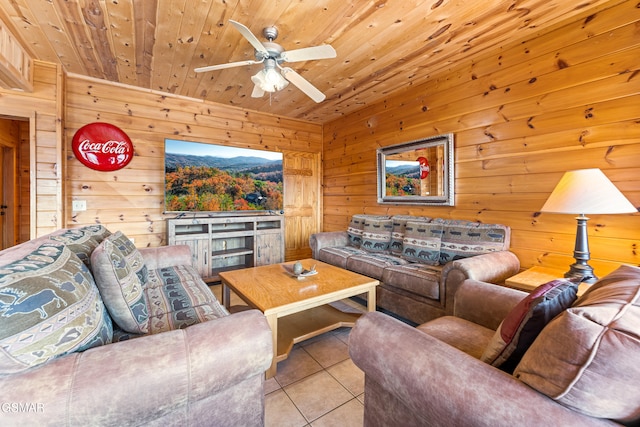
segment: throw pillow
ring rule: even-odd
[[[395,255],[401,256],[403,251],[403,241],[405,233],[406,223],[409,221],[414,221],[429,222],[431,218],[425,217],[420,217],[405,215],[396,215],[391,218],[393,227],[390,245],[390,252]]]
[[[49,240],[44,240],[36,245],[20,245],[1,252],[0,263],[0,374],[11,374],[38,365],[65,354],[112,342],[112,325],[92,276],[84,263],[65,245]]]
[[[347,230],[350,245],[360,249],[362,242],[362,237],[364,228],[365,220],[369,219],[374,220],[389,219],[389,216],[373,215],[357,214],[353,215]]]
[[[535,289],[519,303],[506,317],[499,326],[481,358],[485,362],[502,369],[507,372],[512,372],[524,354],[544,327],[555,317],[573,304],[577,296],[578,284],[566,279],[556,279],[540,286]]]
[[[509,249],[510,239],[510,228],[506,226],[498,224],[483,224],[474,222],[456,221],[454,222],[445,222],[441,248],[440,263],[443,264],[454,260],[482,254]]]
[[[405,235],[403,241],[403,250],[402,257],[408,261],[431,265],[438,265],[440,257],[440,250],[443,227],[442,223],[428,223],[408,221],[405,228]]]
[[[354,247],[359,248],[362,242],[362,236],[364,224],[364,215],[353,215],[347,230],[349,240],[349,244]]]
[[[119,231],[109,237],[109,240],[119,249],[126,258],[128,264],[133,270],[143,285],[148,282],[148,271],[142,255],[138,250],[130,239],[120,231]]]
[[[118,231],[105,239],[93,252],[91,259],[96,283],[100,291],[105,304],[114,321],[126,332],[139,334],[148,333],[149,313],[144,293],[144,287],[148,279],[148,273],[141,254],[132,243],[122,232]]]
[[[364,223],[361,248],[369,252],[388,252],[391,240],[392,226],[392,220],[387,218],[383,219],[373,218],[366,218]]]
[[[63,243],[79,257],[91,271],[90,257],[93,251],[103,239],[111,234],[103,225],[91,225],[79,228],[65,229],[51,233],[48,237],[49,239]]]
[[[612,419],[620,423],[636,424],[640,413],[640,324],[640,268],[623,265],[591,286],[574,304],[551,322],[540,334],[515,370],[513,375],[533,388],[575,411],[597,418]]]

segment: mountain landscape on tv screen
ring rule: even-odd
[[[283,210],[283,184],[282,159],[274,160],[254,156],[220,157],[209,155],[204,156],[185,154],[165,153],[165,210],[170,211],[227,211],[250,210]]]

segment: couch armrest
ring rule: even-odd
[[[333,232],[324,232],[312,234],[310,237],[310,245],[312,252],[312,257],[317,260],[317,255],[320,250],[325,247],[334,247],[347,246],[349,243],[348,235],[346,231],[337,231]]]
[[[462,282],[467,279],[472,279],[492,283],[502,283],[508,278],[518,273],[521,264],[515,254],[509,251],[499,251],[456,260],[449,262],[443,267],[441,281],[441,292],[444,296],[443,304],[447,315],[453,315],[453,304],[455,295]]]
[[[365,372],[365,425],[392,425],[469,426],[611,425],[611,421],[592,418],[573,411],[534,390],[513,377],[439,340],[382,313],[374,312],[363,315],[357,322],[350,335],[349,350],[353,362]]]
[[[155,269],[174,266],[177,265],[192,265],[192,259],[190,247],[186,245],[168,245],[168,246],[141,248],[138,249],[142,255],[148,269]]]
[[[501,322],[507,315],[520,301],[526,297],[527,293],[522,291],[498,285],[470,279],[466,279],[460,286],[454,297],[454,307],[453,312],[454,316],[464,319],[483,326],[490,329],[496,330]]]
[[[235,385],[257,376],[257,384],[262,384],[265,370],[270,366],[272,358],[272,334],[264,315],[256,310],[250,310],[177,330],[141,337],[88,350],[83,353],[73,353],[22,373],[0,377],[0,402],[14,402],[33,403],[35,410],[28,412],[10,412],[0,414],[3,423],[11,425],[67,425],[78,426],[101,425],[144,425],[155,422],[174,425],[187,425],[199,406],[198,402],[219,392],[225,392]],[[243,405],[242,400],[235,398],[228,405]],[[260,388],[258,397],[264,392]]]

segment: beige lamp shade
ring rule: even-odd
[[[600,169],[594,168],[566,172],[558,183],[541,210],[548,213],[577,214],[577,227],[574,254],[575,262],[570,267],[569,271],[564,276],[580,282],[593,283],[598,280],[592,268],[588,263],[590,256],[587,231],[587,224],[588,218],[584,214],[616,214],[637,212],[637,210],[604,174]]]
[[[569,214],[610,214],[633,213],[639,210],[621,193],[600,169],[594,168],[571,171],[565,173],[542,208],[541,212]]]

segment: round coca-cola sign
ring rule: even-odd
[[[77,159],[86,166],[92,169],[102,171],[114,171],[122,168],[130,162],[133,156],[133,145],[127,134],[117,127],[107,123],[96,122],[81,127],[74,135],[72,141],[72,149]]]

